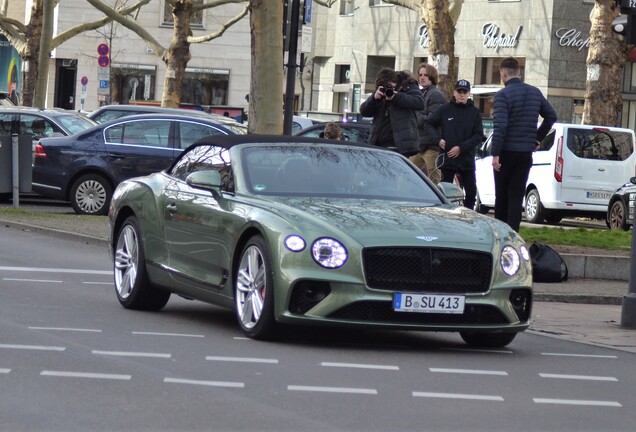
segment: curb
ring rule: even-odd
[[[588,255],[560,254],[568,267],[568,277],[584,279],[597,279],[623,281],[629,281],[631,258],[622,256]]]
[[[0,224],[10,227],[18,228],[27,231],[43,231],[48,233],[57,237],[74,237],[85,242],[105,246],[108,244],[108,239],[100,238],[84,234],[66,231],[44,226],[24,223],[8,220],[0,219]]]
[[[589,295],[567,294],[554,294],[534,293],[534,301],[539,302],[554,302],[565,303],[588,304],[617,305],[622,305],[622,297],[610,296]]]

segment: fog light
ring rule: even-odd
[[[531,310],[532,295],[531,290],[523,288],[525,289],[516,289],[511,291],[509,298],[512,306],[520,321],[526,321],[529,319]]]

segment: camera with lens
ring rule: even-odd
[[[384,89],[384,93],[386,97],[393,97],[396,91],[395,87],[391,86],[386,86]]]

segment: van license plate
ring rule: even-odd
[[[465,300],[465,296],[445,295],[438,295],[414,293],[395,293],[393,300],[393,307],[395,311],[400,312],[435,313],[461,314],[464,312]]]
[[[608,192],[598,191],[586,191],[586,196],[587,198],[596,199],[610,199],[612,194]]]

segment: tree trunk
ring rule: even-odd
[[[173,37],[165,55],[165,62],[167,66],[161,105],[163,107],[177,108],[180,106],[182,85],[186,67],[191,58],[190,49],[190,44],[187,39],[191,32],[190,27],[190,20],[192,12],[192,0],[183,0],[176,3],[173,9],[174,25]]]
[[[590,15],[591,24],[590,37],[590,45],[586,62],[587,66],[587,77],[583,120],[583,124],[590,124],[608,126],[620,125],[620,114],[622,106],[622,97],[621,90],[622,78],[621,73],[626,62],[628,51],[627,44],[619,38],[612,30],[611,23],[620,13],[614,0],[596,0],[595,4]]]
[[[55,6],[52,1],[46,1],[42,10],[42,16],[41,37],[39,43],[38,60],[37,77],[38,77],[35,88],[35,92],[33,102],[33,107],[45,108],[46,102],[48,79],[50,62],[51,42],[53,30],[54,12]]]
[[[250,133],[264,133],[281,135],[283,131],[283,39],[282,35],[283,21],[283,0],[250,0],[251,60],[251,80],[249,100],[248,129]]]
[[[20,53],[23,63],[22,90],[21,104],[27,106],[33,106],[35,91],[38,80],[39,59],[38,54],[40,50],[40,41],[42,37],[43,15],[43,0],[35,0],[32,5],[31,14],[25,35],[26,42],[24,52]]]
[[[428,28],[429,40],[429,62],[437,69],[439,77],[437,85],[446,95],[452,95],[454,84],[457,78],[457,72],[454,52],[455,42],[454,36],[455,30],[455,25],[451,17],[449,9],[449,0],[421,0],[424,1],[422,19]]]

